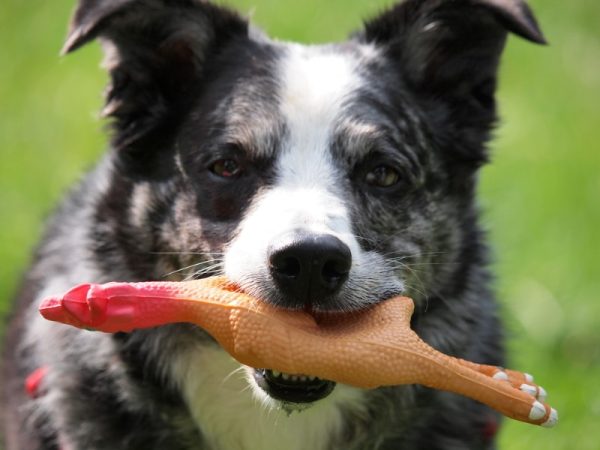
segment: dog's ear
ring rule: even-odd
[[[248,23],[235,13],[202,0],[80,0],[73,17],[63,53],[69,53],[95,38],[99,38],[106,54],[105,64],[110,74],[110,81],[106,94],[106,105],[102,113],[114,119],[113,146],[124,153],[148,153],[147,146],[156,146],[157,138],[163,135],[162,130],[189,99],[193,82],[201,78],[205,67],[210,63],[208,59],[233,40],[248,37]],[[148,159],[149,154],[134,156]]]
[[[508,31],[512,32],[536,43],[546,43],[544,38],[530,9],[522,0],[406,0],[366,24],[360,39],[378,46],[395,62],[409,88],[430,108],[434,109],[429,116],[444,122],[444,128],[453,134],[448,139],[459,139],[464,145],[461,152],[466,159],[486,159],[480,150],[487,139],[495,118],[495,95],[497,69]]]

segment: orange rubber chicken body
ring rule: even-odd
[[[464,395],[486,404],[507,416],[525,422],[551,427],[558,422],[557,411],[543,403],[545,391],[533,383],[529,375],[490,366],[481,365],[444,355],[423,342],[409,326],[415,304],[407,297],[398,297],[382,302],[367,310],[350,313],[310,313],[279,309],[241,292],[224,278],[214,277],[201,280],[182,282],[111,283],[103,285],[81,285],[60,296],[45,300],[39,310],[45,318],[78,327],[107,332],[124,332],[172,323],[185,322],[196,324],[205,330],[229,353],[242,364],[294,374],[310,375],[362,388],[408,384],[419,384]]]

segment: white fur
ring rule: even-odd
[[[352,233],[348,210],[335,186],[339,183],[330,150],[330,139],[336,121],[344,107],[344,103],[361,84],[357,69],[357,61],[347,56],[328,52],[324,49],[291,45],[280,69],[280,109],[288,130],[288,137],[276,163],[278,180],[274,187],[255,199],[253,208],[239,227],[240,232],[228,250],[225,261],[225,272],[227,276],[243,285],[246,280],[253,279],[267,271],[267,252],[269,245],[282,235],[297,229],[336,236],[350,248],[353,256],[353,270],[361,265],[361,253],[359,245]]]
[[[147,223],[148,205],[152,204],[152,191],[150,183],[141,183],[134,186],[134,191],[131,197],[130,212],[131,221],[133,225],[143,230],[145,224]]]
[[[358,60],[348,55],[329,52],[318,47],[305,47],[297,45],[290,45],[285,59],[282,63],[280,75],[281,81],[280,97],[281,101],[281,111],[292,136],[290,148],[302,152],[322,152],[327,150],[327,141],[335,119],[339,116],[344,102],[362,83],[358,71]],[[295,149],[294,145],[300,145],[303,149]]]
[[[338,385],[332,394],[324,401],[318,402],[306,410],[289,413],[279,408],[279,403],[267,397],[249,375],[249,370],[235,361],[221,349],[215,346],[200,346],[189,353],[179,356],[171,367],[172,375],[178,382],[194,418],[212,449],[227,450],[256,450],[260,449],[301,450],[307,449],[316,450],[328,448],[328,443],[342,431],[343,424],[342,411],[351,408],[361,409],[362,390]]]

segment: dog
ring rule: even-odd
[[[424,340],[445,353],[487,364],[504,364],[503,335],[492,290],[485,236],[479,224],[476,196],[478,169],[489,160],[487,145],[496,120],[495,93],[499,60],[509,31],[538,44],[545,40],[530,9],[522,0],[404,0],[372,19],[343,43],[308,46],[272,40],[235,12],[202,0],[79,0],[63,52],[70,53],[97,37],[101,41],[110,78],[103,115],[111,118],[111,149],[69,194],[53,216],[15,302],[3,354],[3,424],[6,450],[393,449],[493,449],[500,418],[486,406],[456,395],[412,385],[363,390],[312,377],[241,366],[200,329],[185,323],[111,335],[80,330],[44,321],[36,311],[41,299],[85,282],[176,280],[225,275],[247,292],[277,307],[315,311],[354,311],[399,294],[411,296],[417,304],[412,326]]]

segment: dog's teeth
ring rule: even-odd
[[[282,379],[286,381],[297,382],[306,382],[318,380],[316,376],[303,375],[295,374],[290,374],[274,370],[267,369],[266,373],[269,377]]]

